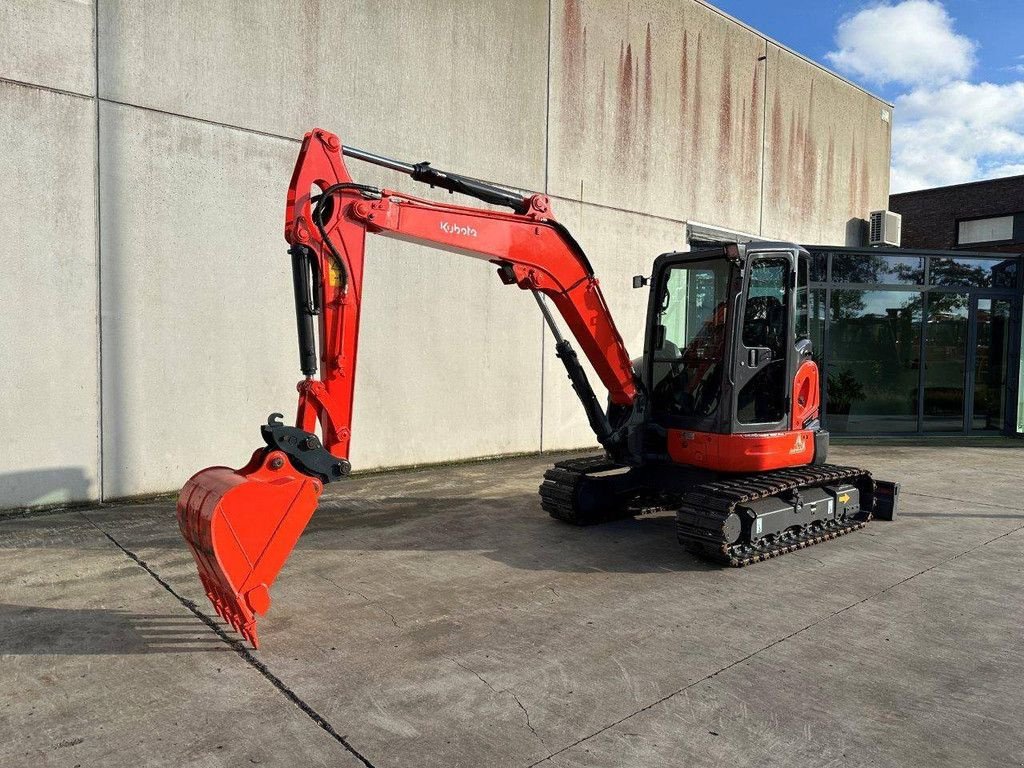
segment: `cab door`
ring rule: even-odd
[[[790,398],[796,358],[793,323],[796,270],[796,254],[792,251],[749,252],[743,284],[733,363],[734,420],[733,431],[738,433],[783,431],[790,428]]]

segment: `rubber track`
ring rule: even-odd
[[[863,527],[870,518],[870,510],[854,520],[834,521],[793,534],[775,543],[757,546],[749,544],[727,544],[723,531],[724,523],[737,506],[791,490],[845,482],[857,485],[862,494],[873,492],[874,484],[868,472],[855,468],[824,464],[775,471],[721,480],[696,486],[682,495],[677,512],[677,534],[681,544],[702,556],[736,567],[741,567],[835,538]]]
[[[544,473],[544,478],[539,490],[542,508],[555,518],[576,525],[589,525],[609,521],[629,514],[625,511],[618,515],[585,516],[576,504],[576,496],[578,487],[585,479],[587,475],[619,468],[623,466],[602,455],[560,461]]]

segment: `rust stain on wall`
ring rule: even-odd
[[[570,152],[578,146],[583,136],[583,109],[585,66],[585,31],[582,21],[582,12],[580,0],[565,0],[561,38],[562,56],[562,89],[561,93],[562,121],[561,143],[563,150]]]
[[[825,195],[831,201],[835,191],[835,141],[833,128],[829,127],[826,157],[825,186]]]
[[[730,60],[726,60],[723,69],[720,88],[721,99],[719,107],[718,121],[719,145],[719,159],[723,166],[729,166],[733,147],[733,106],[732,83],[732,68]]]
[[[683,30],[682,50],[679,65],[679,74],[680,78],[679,91],[680,106],[678,116],[678,121],[680,134],[679,155],[681,170],[685,167],[689,159],[690,155],[687,139],[689,134],[688,115],[689,62],[689,51],[688,30]]]
[[[733,114],[732,69],[731,60],[726,59],[723,67],[719,93],[717,161],[721,172],[731,168],[733,152]],[[733,182],[715,184],[715,198],[719,205],[724,205],[735,193],[737,185]]]
[[[702,76],[703,34],[699,31],[697,37],[693,75],[693,96],[689,115],[690,135],[691,139],[690,166],[691,188],[697,189],[700,177],[701,145],[701,125],[700,121],[703,111]]]
[[[784,177],[786,164],[786,156],[784,140],[783,111],[780,92],[776,89],[772,107],[770,140],[771,152],[770,177],[768,186],[770,195],[776,200],[780,200],[782,195],[782,181]]]
[[[754,187],[758,180],[758,159],[760,148],[759,136],[763,125],[763,111],[762,98],[763,92],[764,62],[755,59],[754,70],[751,86],[750,101],[750,107],[744,119],[744,125],[743,146],[744,150],[743,163],[743,178],[750,187]]]
[[[771,199],[767,215],[803,220],[820,210],[828,196],[842,198],[842,182],[848,145],[841,121],[815,111],[823,83],[821,79],[800,97],[809,80],[802,72],[794,83],[790,69],[782,67],[775,82],[775,51],[762,38],[727,35],[688,12],[670,10],[665,29],[660,21],[666,12],[662,4],[646,11],[634,6],[613,14],[594,0],[564,0],[556,14],[556,44],[563,45],[552,65],[562,71],[557,96],[558,173],[586,179],[591,195],[618,200],[622,196],[609,185],[618,175],[636,188],[635,204],[655,205],[658,209],[696,215],[709,212],[742,223],[757,222],[757,196],[760,189]],[[860,146],[851,161],[857,177],[851,187],[854,203],[864,197]],[[762,54],[771,55],[771,68]]]
[[[634,58],[633,65],[633,78],[632,101],[633,112],[631,116],[631,139],[638,122],[642,117],[639,113],[639,101],[641,97],[640,79],[639,64],[640,66],[639,54]]]
[[[799,129],[797,113],[795,108],[790,108],[789,125],[790,126],[789,137],[786,154],[786,160],[788,165],[795,164],[797,157],[797,149],[799,141]]]
[[[859,196],[858,171],[859,162],[858,159],[856,137],[852,138],[849,161],[848,180],[848,187],[847,191],[849,206],[849,213],[853,216],[857,216],[861,206]]]
[[[651,24],[647,23],[644,58],[643,95],[641,118],[643,127],[642,166],[643,177],[646,182],[649,175],[649,164],[652,136],[653,104],[653,53]]]
[[[867,209],[870,204],[869,173],[869,165],[866,151],[863,151],[861,158],[860,168],[859,203],[857,211],[854,215],[859,218],[867,218],[868,211]]]
[[[621,161],[625,159],[630,145],[633,111],[634,70],[632,50],[631,44],[627,43],[623,49],[620,41],[620,59],[618,83],[618,103],[616,117],[616,151]]]
[[[741,154],[740,159],[741,167],[740,172],[741,178],[746,182],[750,182],[747,176],[748,172],[749,151],[748,153],[748,101],[744,98],[741,105],[740,128],[740,146]]]
[[[806,122],[802,124],[803,132],[801,139],[802,162],[801,171],[801,213],[809,217],[815,209],[818,175],[818,153],[814,128],[814,94],[815,84],[812,78],[808,94],[807,115]]]

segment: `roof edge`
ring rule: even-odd
[[[982,179],[954,184],[931,187],[897,193],[890,193],[890,198],[931,192],[969,186],[995,183],[1005,181],[1024,180],[1024,174],[1018,174],[1009,176],[1000,176],[987,179]]]

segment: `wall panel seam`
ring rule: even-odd
[[[667,216],[645,212],[640,210],[624,208],[596,202],[588,201],[582,198],[578,199],[568,198],[556,195],[550,195],[552,202],[562,202],[586,206],[638,216],[649,219],[653,219],[683,225],[687,223],[687,219],[679,219]]]
[[[277,139],[300,144],[302,139],[232,124],[195,116],[161,109],[140,104],[102,97],[97,97],[100,102],[170,116],[214,126],[235,130],[254,135]]]
[[[104,412],[103,355],[102,252],[102,222],[100,202],[101,174],[101,152],[99,83],[100,79],[99,46],[99,2],[94,4],[94,34],[93,38],[94,74],[94,94],[92,98],[95,112],[95,166],[94,193],[96,281],[96,366],[97,384],[96,397],[97,413],[96,444],[97,464],[96,468],[97,482],[97,498],[101,504],[105,501],[104,472]]]
[[[551,68],[553,9],[552,0],[548,0],[547,27],[546,97],[545,102],[544,169],[544,191],[545,195],[549,194],[551,97],[552,91],[551,84],[552,72]],[[539,417],[540,423],[538,441],[538,449],[542,454],[544,450],[545,388],[545,371],[547,360],[546,350],[548,330],[544,318],[541,316],[540,353],[540,387],[539,391],[540,403]]]
[[[206,119],[132,103],[100,97],[90,97],[95,99],[101,104],[111,104],[127,108],[131,108],[219,127],[254,135],[286,141],[297,144],[301,144],[301,139]],[[561,200],[583,204],[603,209],[639,215],[649,218],[683,224],[685,220],[635,209],[625,208],[587,200],[575,200],[557,195],[551,194],[552,200]],[[484,181],[500,185],[502,181],[480,177]],[[547,161],[545,161],[545,176],[547,171]]]
[[[0,83],[28,88],[41,90],[56,94],[63,95],[85,100],[92,101],[96,98],[94,95],[84,94],[77,92],[39,84],[7,77],[0,76]]]

